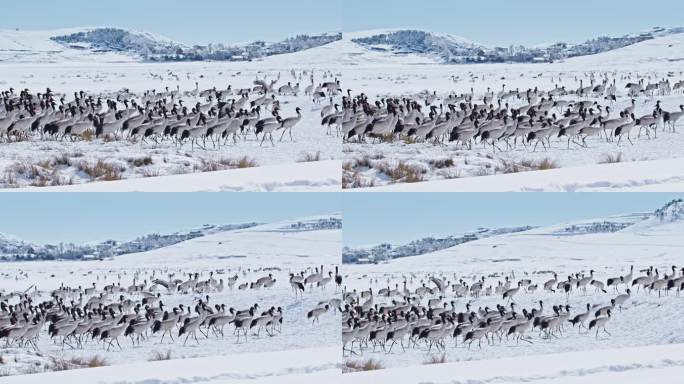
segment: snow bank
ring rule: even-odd
[[[350,191],[405,192],[444,192],[448,191],[471,192],[511,192],[515,191],[550,192],[604,192],[627,191],[633,192],[642,191],[664,191],[677,192],[684,191],[684,158],[676,159],[629,162],[571,167],[548,170],[444,180],[405,184],[395,184],[379,187],[354,189]]]
[[[324,161],[299,163],[265,166],[250,168],[198,173],[118,180],[50,187],[31,187],[15,189],[2,189],[3,192],[161,192],[206,192],[225,191],[244,192],[267,191],[291,192],[302,191],[340,191],[341,183],[339,176],[341,161]]]

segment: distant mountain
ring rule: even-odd
[[[247,61],[274,55],[301,51],[328,44],[341,39],[341,34],[296,35],[277,42],[256,41],[249,43],[232,45],[217,43],[206,45],[188,45],[177,42],[165,37],[146,32],[139,32],[119,28],[99,27],[40,31],[0,30],[0,61],[13,62],[55,62],[67,60],[132,61],[202,61],[206,60],[229,61]]]
[[[519,63],[552,62],[569,58],[590,55],[610,51],[655,38],[675,34],[684,33],[684,27],[672,28],[666,28],[656,27],[649,31],[616,37],[602,36],[577,44],[561,42],[542,46],[528,47],[521,45],[512,45],[508,47],[489,47],[457,36],[426,31],[409,29],[374,32],[358,32],[354,34],[359,37],[352,37],[351,41],[371,51],[389,53],[399,56],[411,54],[425,55],[445,64],[488,63],[503,63],[508,62]]]

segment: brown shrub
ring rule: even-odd
[[[393,181],[398,182],[413,183],[423,181],[423,174],[425,173],[423,169],[419,167],[410,165],[400,160],[396,165],[385,163],[378,164],[375,168],[389,176]]]
[[[95,164],[91,164],[84,161],[77,164],[77,169],[87,175],[92,179],[109,181],[114,180],[119,180],[122,178],[122,174],[125,170],[125,168],[106,162],[102,160],[98,160]]]
[[[97,355],[87,358],[77,357],[73,357],[69,359],[65,359],[61,357],[51,357],[50,362],[49,369],[53,371],[60,371],[76,369],[89,368],[100,367],[108,365],[106,359]]]

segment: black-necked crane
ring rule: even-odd
[[[618,306],[621,312],[622,310],[624,302],[625,304],[629,299],[631,295],[631,291],[628,287],[623,295],[621,294],[617,296],[613,299],[611,301],[612,306]]]
[[[589,330],[596,327],[596,338],[598,338],[599,331],[602,330],[610,336],[610,333],[606,329],[606,323],[610,320],[611,316],[611,311],[609,308],[605,313],[605,314],[590,321],[589,326]]]
[[[280,122],[280,128],[284,129],[279,141],[283,141],[282,140],[286,132],[289,132],[290,137],[292,142],[294,140],[292,134],[292,130],[295,125],[301,120],[302,116],[300,107],[296,107],[295,109],[297,116],[292,117],[288,117],[284,119],[278,118],[278,122]]]

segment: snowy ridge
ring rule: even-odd
[[[0,62],[34,62],[86,61],[119,62],[156,61],[202,61],[206,60],[235,61],[242,61],[280,54],[296,52],[328,44],[341,39],[341,34],[298,35],[276,42],[255,41],[250,43],[231,45],[219,43],[205,46],[195,45],[189,46],[157,34],[111,27],[92,27],[51,30],[28,31],[18,30],[0,30]]]
[[[98,242],[79,244],[70,243],[50,244],[36,244],[24,241],[17,238],[0,236],[0,260],[4,261],[23,260],[65,260],[100,259],[124,254],[161,248],[195,238],[225,232],[238,230],[255,226],[260,223],[252,222],[248,223],[221,225],[205,225],[199,228],[184,230],[166,234],[151,233],[139,236],[133,240],[123,241],[109,240]]]
[[[684,204],[682,199],[676,199],[669,202],[662,207],[654,211],[649,218],[625,230],[638,235],[648,235],[665,231],[669,231],[673,228],[679,228],[684,221]]]
[[[530,226],[522,226],[524,227],[497,228],[493,229],[487,228],[479,228],[475,231],[439,238],[428,237],[412,241],[406,244],[396,245],[386,243],[366,248],[365,247],[355,248],[344,247],[342,256],[343,263],[363,263],[380,262],[403,257],[416,256],[448,248],[467,242],[508,233],[524,232],[534,228]]]
[[[578,44],[559,42],[528,47],[521,45],[512,45],[508,47],[489,47],[458,36],[416,29],[392,29],[364,31],[345,33],[345,38],[369,51],[386,53],[395,56],[420,55],[440,63],[456,63],[460,64],[475,63],[524,63],[549,62],[609,52],[640,43],[657,39],[667,39],[674,35],[684,33],[684,28],[665,28],[657,27],[650,30],[616,37],[600,36]]]
[[[273,265],[275,261],[280,266],[300,265],[313,263],[338,264],[340,259],[341,229],[324,225],[319,229],[300,231],[291,230],[291,225],[314,220],[318,222],[335,222],[339,221],[334,214],[311,218],[286,220],[228,232],[222,232],[195,238],[173,245],[145,252],[123,255],[116,258],[118,262],[131,265],[141,261],[154,264],[159,263],[174,262],[186,265],[204,265],[208,262],[225,262],[232,261],[257,265]]]

